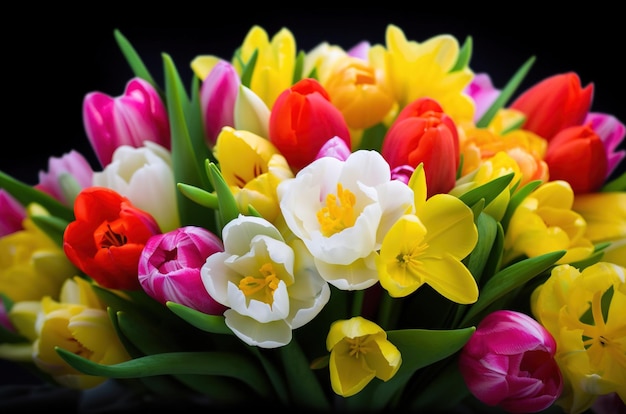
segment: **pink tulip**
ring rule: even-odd
[[[163,304],[169,301],[181,304],[207,314],[216,315],[223,313],[227,308],[212,299],[204,287],[200,274],[200,270],[207,258],[214,253],[223,251],[223,244],[219,238],[204,228],[192,226],[186,226],[172,231],[151,237],[144,246],[138,265],[138,273],[139,281],[145,292],[154,299]]]
[[[217,63],[203,81],[200,92],[200,98],[207,144],[212,148],[215,144],[216,140],[223,126],[235,127],[234,122],[234,108],[238,92],[239,86],[241,82],[239,76],[234,67],[230,62],[222,60]]]
[[[611,175],[626,156],[626,149],[617,150],[626,137],[626,126],[613,115],[601,113],[588,113],[584,124],[591,123],[591,127],[601,139],[604,145],[607,157],[607,168],[606,179]]]
[[[318,159],[324,157],[333,157],[338,159],[342,161],[345,161],[351,153],[350,147],[349,147],[344,140],[336,136],[327,141],[322,147],[315,158]]]
[[[13,196],[4,189],[0,189],[0,237],[2,237],[23,229],[22,223],[26,215],[26,210]]]
[[[498,97],[500,95],[501,91],[495,88],[489,75],[485,73],[480,73],[475,75],[471,83],[467,87],[465,91],[474,101],[476,109],[473,121],[478,122]]]
[[[128,145],[136,148],[143,146],[144,141],[152,141],[168,149],[171,149],[170,134],[170,127],[166,108],[158,93],[150,83],[140,78],[133,78],[127,83],[124,95],[113,97],[100,92],[92,92],[87,94],[83,101],[83,121],[87,136],[101,165],[106,166],[111,162],[114,151],[121,145]]]
[[[561,394],[563,386],[562,374],[554,358],[556,351],[556,343],[553,337],[543,326],[526,314],[507,310],[499,310],[490,314],[481,321],[476,330],[461,352],[459,360],[459,369],[469,390],[477,399],[490,406],[498,406],[510,413],[527,413],[538,412],[551,406]]]
[[[71,206],[77,194],[80,190],[91,186],[93,173],[92,167],[84,156],[73,149],[60,157],[50,157],[48,163],[48,171],[39,171],[39,182],[36,186],[36,188],[50,195],[65,205]],[[70,193],[70,189],[63,185],[62,180],[66,174],[72,178],[75,185],[75,193]]]

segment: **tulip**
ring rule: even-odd
[[[626,126],[614,116],[601,113],[589,113],[586,118],[585,124],[590,123],[593,130],[601,139],[604,145],[606,151],[607,165],[606,177],[609,178],[626,156],[626,149],[617,150],[626,138]]]
[[[493,86],[490,76],[486,73],[475,74],[475,75],[471,82],[467,87],[465,91],[473,100],[476,108],[473,121],[478,122],[498,97],[501,91]]]
[[[221,60],[212,68],[207,77],[203,80],[200,91],[200,100],[206,137],[206,142],[209,147],[213,147],[220,132],[223,126],[229,126],[234,127],[234,108],[238,93],[239,86],[241,82],[238,74],[232,64],[227,61]]]
[[[509,107],[525,114],[527,119],[521,127],[535,133],[549,141],[560,131],[568,127],[582,124],[590,108],[593,96],[594,85],[590,84],[583,88],[577,73],[569,72],[551,76],[539,82],[521,94]]]
[[[401,165],[408,165],[415,168],[422,162],[425,170],[429,196],[440,193],[446,193],[453,188],[460,159],[458,133],[453,120],[444,113],[440,105],[435,100],[424,98],[415,101],[405,107],[399,114],[386,133],[382,146],[381,153],[392,169]]]
[[[74,207],[75,220],[67,225],[63,238],[63,249],[69,260],[101,286],[105,288],[135,290],[142,289],[136,274],[142,250],[150,237],[161,232],[155,219],[148,213],[135,207],[129,199],[110,189],[102,187],[89,187],[78,194]]]
[[[186,226],[163,234],[154,235],[147,241],[141,254],[138,266],[138,276],[141,286],[148,295],[164,305],[169,301],[181,304],[207,314],[215,315],[222,314],[226,307],[214,301],[204,288],[200,275],[200,269],[205,262],[206,258],[216,252],[223,251],[223,244],[219,238],[204,228],[192,226]]]
[[[345,161],[351,153],[350,149],[344,140],[338,137],[333,137],[324,144],[315,158],[316,159],[324,157],[333,157],[338,159],[342,161]]]
[[[313,161],[324,144],[330,139],[337,136],[344,140],[347,146],[351,149],[350,133],[347,125],[340,111],[331,103],[329,95],[319,82],[311,78],[305,78],[286,90],[278,96],[271,111],[269,126],[269,139],[287,160],[295,173]]]
[[[170,152],[156,143],[146,141],[144,146],[136,147],[124,145],[117,148],[110,163],[100,172],[94,172],[92,181],[94,186],[105,187],[113,190],[123,196],[127,197],[134,206],[149,213],[157,222],[161,231],[170,231],[180,226],[180,220],[177,199],[177,191]]]
[[[50,195],[65,205],[72,206],[77,193],[82,189],[92,185],[92,181],[93,171],[90,164],[84,156],[75,150],[71,150],[60,157],[50,157],[48,163],[48,172],[39,171],[39,183],[34,187]]]
[[[16,333],[27,340],[22,342],[5,342],[0,345],[0,358],[15,361],[33,363],[33,343],[38,339],[37,325],[37,321],[42,309],[41,300],[26,300],[14,303],[6,316],[8,319],[8,324],[7,329],[11,332]]]
[[[551,334],[539,323],[527,315],[519,312],[507,310],[498,310],[486,316],[479,324],[475,332],[461,351],[458,362],[459,369],[469,390],[477,399],[490,406],[497,406],[510,413],[529,413],[541,411],[551,406],[561,394],[563,387],[563,379],[555,358],[557,345]]]
[[[83,101],[83,122],[87,136],[100,163],[104,167],[110,163],[115,149],[122,145],[128,145],[134,147],[141,147],[145,141],[152,141],[168,149],[171,149],[169,121],[166,108],[158,93],[151,84],[140,78],[133,78],[127,84],[123,95],[116,97],[112,97],[101,92],[92,92],[87,94]]]
[[[588,126],[576,126],[563,129],[550,140],[545,157],[545,161],[549,168],[550,180],[564,180],[568,182],[576,194],[588,193],[599,190],[605,180],[607,169],[607,161],[605,148],[599,136]]]
[[[347,320],[338,320],[332,323],[326,341],[326,346],[330,354],[329,364],[331,385],[335,393],[344,397],[355,395],[365,388],[375,377],[385,382],[393,378],[401,366],[402,360],[400,352],[395,345],[388,340],[386,332],[379,325],[358,316]]]
[[[260,97],[251,90],[243,85],[239,85],[239,92],[235,101],[234,114],[234,123],[235,129],[248,131],[265,138],[269,137],[269,127],[270,111],[266,104],[262,101]]]
[[[0,216],[0,238],[7,235],[23,229],[22,223],[26,216],[26,209],[9,193],[5,189],[0,189],[0,210],[2,213]]]

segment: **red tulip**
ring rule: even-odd
[[[550,180],[565,180],[570,184],[574,193],[579,194],[597,191],[603,185],[608,167],[607,154],[602,140],[593,130],[590,125],[584,125],[567,128],[558,133],[549,143],[544,159],[548,166]]]
[[[325,143],[336,136],[343,140],[350,149],[351,145],[350,136],[348,127],[341,113],[330,101],[329,95],[317,80],[310,78],[304,78],[280,94],[272,107],[269,124],[270,141],[275,145],[288,162],[295,173],[314,160]]]
[[[547,78],[525,91],[509,107],[525,114],[527,118],[522,128],[533,132],[550,141],[558,132],[565,128],[582,124],[590,108],[593,96],[594,87],[592,83],[582,88],[578,75],[573,72],[556,75]]]
[[[138,278],[138,265],[142,250],[150,237],[161,232],[157,223],[150,214],[133,206],[128,199],[110,189],[101,187],[90,187],[81,191],[75,200],[74,211],[76,219],[67,226],[64,235],[63,245],[65,253],[71,262],[101,286],[113,289],[135,290],[141,288]]]
[[[446,193],[452,189],[455,184],[457,170],[460,158],[458,132],[454,122],[443,110],[437,102],[429,98],[420,98],[405,107],[394,121],[387,132],[380,151],[389,164],[392,170],[398,167],[407,165],[413,169],[423,162],[427,185],[428,197],[440,193]]]

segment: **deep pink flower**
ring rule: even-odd
[[[489,75],[485,73],[480,73],[475,75],[471,82],[467,87],[465,91],[474,101],[476,109],[473,121],[478,122],[498,97],[500,95],[501,91],[495,88]]]
[[[144,141],[153,141],[169,150],[171,146],[169,121],[166,107],[154,87],[148,82],[140,78],[133,78],[127,84],[123,95],[116,97],[112,97],[101,92],[92,92],[87,94],[83,101],[83,122],[87,136],[101,165],[104,167],[111,162],[114,151],[121,145],[127,145],[137,148],[143,146]]]
[[[553,337],[542,325],[526,314],[508,310],[498,310],[485,317],[477,327],[475,332],[462,350],[459,359],[459,369],[469,390],[477,399],[490,406],[497,406],[511,413],[527,413],[538,412],[551,406],[561,394],[563,386],[562,374],[554,358],[556,351],[556,343]]]
[[[208,257],[214,253],[224,251],[223,244],[217,236],[204,228],[192,226],[186,226],[166,233],[153,236],[148,240],[141,254],[138,267],[138,275],[140,284],[148,295],[163,304],[169,301],[181,304],[205,313],[215,315],[223,313],[226,307],[215,301],[207,292],[201,279],[200,270]]]
[[[237,97],[239,87],[241,82],[239,76],[234,67],[229,61],[221,60],[216,64],[203,81],[200,91],[200,99],[206,137],[207,143],[210,147],[214,146],[218,136],[224,126],[234,127],[234,108]]]
[[[626,156],[626,149],[617,150],[626,137],[626,126],[613,115],[601,113],[592,113],[588,114],[585,120],[585,124],[590,124],[595,133],[600,137],[604,145],[607,157],[607,170],[606,177],[608,178],[616,169]]]
[[[23,229],[22,223],[26,215],[26,209],[9,193],[5,189],[0,189],[0,237],[10,234]]]
[[[50,195],[62,203],[69,206],[73,204],[76,194],[68,194],[66,189],[62,184],[61,179],[64,175],[68,175],[75,181],[77,192],[92,185],[93,169],[85,157],[74,149],[60,157],[50,157],[48,161],[48,171],[38,171],[39,183],[34,187]]]

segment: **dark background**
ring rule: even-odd
[[[185,84],[190,85],[192,74],[189,64],[199,54],[213,54],[229,59],[253,24],[260,24],[272,37],[281,27],[286,27],[294,34],[298,49],[308,51],[324,40],[347,49],[361,40],[384,44],[386,24],[393,23],[402,28],[408,39],[422,42],[433,36],[444,33],[453,34],[461,43],[472,35],[474,47],[470,65],[475,72],[489,72],[496,86],[501,89],[518,68],[532,55],[537,60],[519,91],[548,76],[569,71],[577,71],[583,84],[595,83],[593,111],[612,113],[624,122],[626,118],[624,67],[624,20],[616,9],[595,2],[589,9],[548,11],[529,5],[519,9],[483,8],[477,5],[464,11],[450,5],[431,11],[418,7],[417,12],[398,9],[330,9],[290,10],[271,8],[258,11],[242,7],[237,12],[207,7],[195,9],[168,3],[167,7],[130,13],[128,9],[111,7],[81,15],[81,10],[75,10],[65,19],[52,19],[15,29],[4,40],[3,70],[4,74],[3,148],[0,152],[0,170],[32,184],[36,183],[38,170],[47,168],[48,156],[60,156],[71,149],[79,150],[99,169],[84,132],[81,114],[82,99],[86,93],[98,90],[113,96],[121,95],[132,73],[114,39],[113,30],[117,28],[128,38],[160,84],[163,85],[162,53],[170,54]]]

